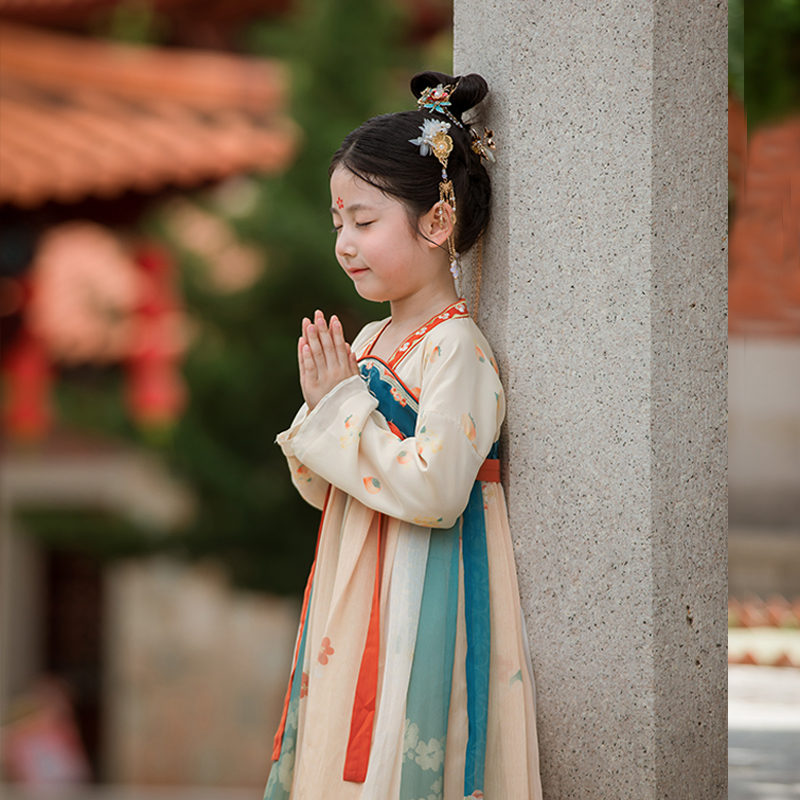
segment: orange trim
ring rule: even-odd
[[[389,358],[388,362],[381,362],[393,369],[416,345],[429,331],[443,322],[450,319],[468,317],[465,299],[461,298],[438,314],[434,316],[404,339]],[[381,335],[391,322],[391,317],[371,340],[360,358],[365,358],[369,356]]]
[[[462,298],[449,306],[441,313],[433,317],[408,336],[398,347],[389,359],[388,366],[394,369],[400,362],[433,328],[450,319],[469,317],[465,300]]]
[[[343,775],[345,781],[363,783],[366,778],[369,761],[377,694],[380,630],[380,582],[381,572],[380,545],[384,516],[378,513],[378,531],[376,561],[376,573],[370,619],[355,694],[351,724]]]
[[[500,463],[499,459],[486,459],[481,466],[475,480],[489,482],[500,482]]]
[[[315,558],[312,564],[304,593],[300,622],[293,659],[293,663],[281,718],[278,729],[275,735],[273,744],[272,761],[279,760],[284,735],[293,682],[296,671],[300,645],[305,625],[311,589],[312,585],[324,518],[331,492],[331,486],[329,485],[326,495],[321,518],[315,552]]]

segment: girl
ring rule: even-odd
[[[337,260],[365,299],[391,303],[391,318],[367,325],[349,347],[337,317],[304,319],[297,351],[304,404],[289,430],[278,436],[296,486],[306,500],[322,510],[316,557],[305,593],[290,683],[265,794],[266,800],[411,800],[527,800],[541,798],[532,681],[496,448],[506,405],[491,350],[455,289],[459,253],[470,250],[488,221],[490,183],[481,159],[490,155],[491,136],[479,137],[462,122],[462,114],[486,96],[487,84],[478,74],[454,77],[428,71],[411,80],[419,109],[373,118],[349,135],[332,159],[330,177]]]

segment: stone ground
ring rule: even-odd
[[[800,669],[733,665],[729,669],[729,800],[800,800]],[[190,788],[139,789],[120,787],[102,787],[86,790],[66,790],[31,793],[0,786],[0,796],[5,800],[260,800],[260,791],[228,788],[210,789],[196,787]]]
[[[729,670],[729,800],[800,800],[800,669],[753,666],[731,666]]]

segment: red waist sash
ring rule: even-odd
[[[499,459],[487,459],[483,462],[475,480],[489,482],[500,482],[500,463]]]

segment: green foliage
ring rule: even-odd
[[[290,170],[278,180],[264,182],[261,212],[239,225],[243,234],[266,241],[278,269],[306,269],[312,282],[335,298],[352,302],[353,290],[340,272],[333,256],[327,170],[330,159],[347,134],[371,116],[408,105],[407,74],[401,69],[413,67],[397,33],[404,27],[394,5],[376,0],[306,0],[296,17],[281,26],[265,24],[251,28],[246,47],[260,55],[274,55],[290,66],[292,79],[292,116],[304,132],[305,140],[301,155]],[[402,83],[393,80],[396,71],[401,71]],[[308,297],[300,297],[301,304],[305,306]]]
[[[123,0],[110,6],[102,5],[98,6],[91,15],[89,21],[89,29],[97,36],[128,44],[155,44],[163,42],[169,35],[170,27],[166,16],[158,10],[150,0]]]
[[[744,98],[747,111],[749,129],[793,113],[800,111],[800,0],[735,0],[730,5],[729,62],[733,77],[732,86]]]
[[[286,462],[273,438],[289,425],[301,401],[295,352],[302,318],[318,308],[340,315],[350,340],[365,321],[388,311],[361,300],[336,262],[333,250],[327,170],[330,159],[347,133],[374,114],[409,106],[408,79],[416,65],[398,37],[404,27],[395,9],[383,0],[309,0],[294,17],[282,23],[262,23],[250,29],[244,45],[253,54],[277,57],[289,65],[292,77],[291,115],[304,131],[301,153],[289,170],[279,177],[259,180],[255,209],[245,216],[233,215],[229,221],[246,241],[259,243],[268,255],[265,274],[251,290],[223,295],[210,288],[188,261],[182,273],[185,302],[198,328],[184,371],[191,391],[191,403],[163,452],[174,470],[195,488],[200,511],[191,526],[171,540],[191,556],[221,558],[239,585],[287,594],[302,589],[313,554],[320,513],[303,502],[290,482]],[[159,218],[150,221],[151,228],[167,234]]]
[[[744,99],[745,79],[744,48],[744,0],[729,0],[728,9],[728,65],[729,89],[741,99]]]
[[[124,376],[122,369],[81,369],[65,374],[57,389],[61,416],[73,425],[158,451],[175,475],[195,492],[197,516],[183,529],[156,538],[136,529],[133,523],[93,512],[26,514],[25,523],[43,542],[108,558],[167,549],[177,555],[222,561],[238,586],[291,594],[302,590],[313,555],[320,513],[306,504],[292,486],[284,457],[273,439],[288,426],[301,403],[295,348],[302,318],[318,308],[339,316],[350,341],[365,321],[387,314],[389,310],[362,301],[334,259],[327,164],[346,134],[372,115],[412,106],[407,84],[412,73],[424,67],[444,68],[451,52],[445,36],[436,42],[433,62],[403,41],[405,22],[397,8],[384,0],[304,0],[289,19],[254,24],[243,34],[240,50],[281,60],[291,73],[291,115],[302,131],[299,156],[285,173],[274,178],[243,178],[247,203],[225,203],[219,189],[195,193],[190,202],[225,221],[242,241],[265,252],[267,268],[251,288],[222,293],[208,277],[208,266],[170,224],[170,204],[156,208],[141,224],[144,234],[167,241],[179,255],[182,295],[195,332],[183,368],[189,391],[189,407],[171,430],[141,431],[132,424],[123,404]],[[133,2],[121,6],[112,32],[124,40],[142,40],[154,34],[156,20],[147,16],[146,7]]]

